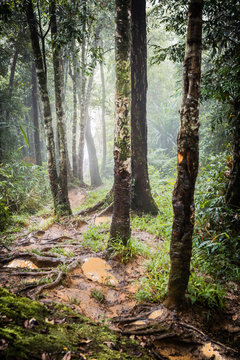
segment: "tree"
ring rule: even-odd
[[[194,227],[194,196],[195,182],[197,177],[199,152],[198,146],[199,138],[198,134],[199,124],[199,110],[200,90],[201,68],[202,21],[202,16],[203,0],[190,0],[188,14],[188,22],[186,46],[183,68],[183,96],[180,111],[180,129],[178,134],[177,147],[178,154],[177,179],[174,188],[172,201],[174,214],[171,240],[170,255],[171,265],[169,278],[167,298],[165,304],[168,306],[181,306],[185,301],[185,294],[188,284],[190,272],[190,264],[192,248],[192,235]]]
[[[33,5],[31,0],[26,3],[25,8],[29,29],[35,63],[43,108],[44,123],[46,139],[47,155],[47,161],[48,171],[50,183],[51,192],[53,197],[54,204],[54,208],[56,213],[61,214],[65,212],[65,210],[68,206],[68,204],[65,204],[62,194],[63,193],[61,187],[59,184],[57,172],[56,163],[55,146],[53,129],[52,124],[52,117],[49,96],[47,86],[47,77],[45,64],[44,57],[45,59],[45,54],[41,52],[38,35],[37,24],[34,12]]]
[[[66,139],[64,122],[63,95],[63,64],[61,54],[61,50],[60,46],[57,42],[58,30],[57,26],[56,9],[56,0],[51,0],[50,5],[50,21],[52,42],[53,60],[54,79],[55,97],[55,103],[57,119],[57,129],[59,149],[60,164],[59,169],[59,175],[58,179],[59,183],[59,193],[60,201],[62,208],[62,212],[67,214],[71,214],[71,210],[70,203],[68,198],[67,173],[67,146]]]
[[[106,155],[107,151],[106,146],[106,125],[105,121],[106,105],[106,95],[105,84],[104,69],[103,64],[104,63],[100,62],[100,72],[101,76],[102,92],[102,99],[101,104],[102,112],[101,116],[102,126],[102,139],[103,153],[102,157],[101,174],[104,175],[106,168]],[[103,42],[101,42],[101,46],[103,49]]]
[[[85,125],[86,129],[85,130],[86,142],[88,151],[89,163],[91,186],[99,186],[103,183],[102,182],[99,172],[98,159],[97,160],[96,150],[93,137],[91,131],[91,119],[89,115],[89,107],[91,96],[93,81],[93,75],[89,78],[88,85],[86,95],[85,106],[86,110],[85,111],[86,118],[85,121]]]
[[[130,142],[130,66],[129,62],[130,48],[130,0],[115,0],[116,25],[115,34],[115,55],[116,77],[115,117],[114,144],[114,198],[113,213],[110,232],[110,244],[120,238],[125,246],[130,236],[130,208],[131,186],[131,165]]]
[[[132,209],[155,215],[159,212],[151,193],[148,173],[147,160],[147,133],[146,110],[147,76],[147,50],[146,27],[146,0],[132,0],[131,5],[131,33],[132,37],[131,56],[131,138],[132,160],[132,198],[131,203]]]
[[[35,152],[36,164],[41,166],[42,165],[41,152],[40,140],[39,131],[38,111],[37,91],[37,78],[35,66],[34,61],[32,64],[32,104],[33,114],[34,134],[34,140]]]

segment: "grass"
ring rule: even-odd
[[[112,180],[109,180],[106,182],[100,187],[94,190],[89,190],[87,193],[86,199],[85,202],[75,209],[74,211],[77,212],[86,208],[90,207],[94,205],[98,202],[102,200],[107,194],[111,188],[112,186]]]
[[[106,248],[109,237],[109,224],[105,224],[95,225],[91,225],[83,235],[83,240],[82,245],[88,248],[91,248],[93,251],[98,252],[103,250]]]

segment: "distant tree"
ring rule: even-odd
[[[80,114],[80,133],[79,140],[78,163],[78,177],[81,183],[84,184],[83,177],[83,170],[84,150],[85,128],[86,109],[85,106],[86,83],[86,11],[87,13],[86,4],[86,0],[83,0],[83,17],[84,17],[82,25],[82,33],[81,56],[81,91]]]
[[[200,91],[201,69],[202,33],[202,18],[203,0],[190,0],[188,12],[188,20],[186,48],[183,66],[183,97],[180,112],[180,129],[178,134],[177,147],[178,154],[177,179],[174,188],[172,201],[174,214],[171,240],[170,255],[171,265],[169,278],[167,298],[165,302],[166,306],[181,306],[185,301],[185,293],[187,289],[190,272],[190,264],[192,248],[192,235],[194,227],[194,195],[195,183],[198,171],[199,155],[199,147],[198,149],[199,137],[198,133],[199,125],[199,109]]]
[[[88,85],[86,95],[85,105],[86,109],[85,112],[86,116],[85,121],[85,125],[86,129],[85,130],[86,142],[88,151],[89,163],[90,176],[91,182],[91,186],[99,186],[103,183],[102,182],[99,171],[98,161],[94,141],[91,130],[91,119],[89,115],[89,106],[91,98],[91,95],[93,83],[93,75],[89,78]]]
[[[116,77],[115,117],[114,144],[114,200],[112,222],[110,232],[110,244],[119,238],[125,245],[130,236],[130,218],[131,174],[130,133],[130,65],[129,57],[130,55],[130,0],[115,0],[116,25],[115,32],[115,55]]]
[[[72,135],[72,166],[73,176],[77,178],[77,144],[76,140],[77,122],[77,62],[75,50],[75,40],[73,41],[72,58],[72,66],[70,74],[72,79],[73,93],[73,106]]]
[[[147,161],[147,133],[146,110],[147,78],[147,50],[146,27],[146,0],[131,0],[131,33],[132,37],[131,56],[131,139],[132,161],[132,196],[131,203],[132,209],[155,215],[158,213],[158,208],[152,196],[149,180]]]
[[[101,81],[102,87],[102,93],[101,108],[102,112],[101,116],[102,126],[102,146],[103,152],[102,157],[101,174],[103,175],[105,174],[106,166],[106,155],[107,151],[106,144],[106,125],[105,121],[106,105],[106,93],[105,84],[104,67],[102,62],[101,61],[100,66]],[[103,49],[103,43],[102,41],[101,46]]]
[[[41,166],[42,164],[41,152],[41,148],[39,130],[39,124],[38,107],[38,103],[37,99],[38,95],[37,88],[37,78],[35,66],[34,61],[32,64],[32,104],[33,114],[34,134],[34,142],[35,152],[36,164]]]

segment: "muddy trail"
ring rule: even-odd
[[[58,223],[51,224],[47,229],[35,231],[28,233],[26,228],[11,245],[8,249],[2,248],[0,260],[0,286],[17,295],[25,296],[51,307],[53,303],[64,304],[71,307],[76,312],[89,318],[97,323],[103,323],[116,332],[137,340],[148,352],[151,359],[177,359],[181,360],[210,359],[240,359],[237,345],[240,341],[240,319],[239,304],[240,298],[237,285],[234,290],[227,295],[228,301],[224,310],[212,311],[209,319],[209,310],[196,306],[180,313],[166,309],[163,304],[137,303],[135,295],[139,287],[139,280],[146,272],[146,265],[147,259],[143,256],[137,255],[127,261],[122,261],[118,256],[110,257],[105,250],[94,251],[85,244],[84,235],[93,224],[97,225],[110,223],[111,216],[99,216],[95,213],[85,217],[72,217]],[[140,241],[149,243],[154,251],[161,251],[161,246],[154,236],[143,231],[135,231],[134,236]],[[73,209],[85,202],[86,190],[78,189],[72,189],[69,194],[70,200]],[[108,237],[106,228],[99,227],[99,232]],[[42,218],[33,219],[41,224]]]

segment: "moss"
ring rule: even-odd
[[[122,337],[101,324],[97,324],[82,316],[76,313],[68,307],[59,305],[48,307],[48,308],[41,304],[22,297],[18,297],[1,288],[0,289],[0,339],[4,339],[6,343],[5,349],[0,351],[0,358],[8,360],[11,359],[41,359],[44,352],[57,359],[62,359],[65,353],[70,350],[73,358],[80,358],[80,353],[84,354],[88,358],[103,360],[122,359],[138,359],[140,354],[141,359],[151,359],[137,343]]]

